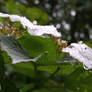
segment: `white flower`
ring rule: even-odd
[[[77,43],[73,43],[69,46],[65,48],[62,49],[62,52],[69,53],[69,55],[81,62],[83,63],[84,67],[86,70],[91,69],[92,69],[92,49],[85,44],[81,42]]]
[[[25,17],[20,16],[16,15],[12,15],[1,13],[0,12],[0,17],[9,17],[12,22],[19,21],[20,21],[20,23],[24,26],[22,27],[27,28],[28,32],[32,35],[36,36],[40,36],[44,37],[45,35],[43,34],[50,34],[54,36],[55,37],[61,37],[61,33],[59,33],[55,27],[51,25],[42,26],[40,25],[36,25],[31,22]]]

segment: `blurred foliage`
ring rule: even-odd
[[[3,2],[4,7],[1,8],[5,8],[1,10],[4,12],[6,12],[12,14],[17,14],[22,16],[26,16],[28,18],[32,21],[36,20],[39,24],[47,24],[48,22],[48,14],[43,11],[39,8],[35,7],[37,6],[32,7],[28,7],[24,5],[18,3],[18,2],[11,0],[7,0]],[[43,21],[44,21],[44,22],[43,23]]]
[[[57,57],[56,47],[55,47],[53,41],[52,43],[51,39],[47,39],[39,37],[30,36],[26,31],[26,30],[22,28],[20,23],[16,22],[17,23],[12,23],[7,19],[0,19],[5,24],[4,26],[8,25],[9,29],[8,31],[11,32],[11,27],[16,28],[15,30],[22,31],[23,35],[19,34],[16,38],[16,36],[15,37],[22,46],[29,54],[32,58],[33,58],[42,53],[45,51],[48,51],[48,54],[45,54],[39,61],[35,63],[31,62],[14,64],[12,65],[10,61],[12,61],[10,59],[4,51],[2,54],[2,56],[0,56],[0,84],[2,84],[5,89],[5,90],[1,92],[58,92],[56,91],[63,92],[91,92],[92,90],[92,86],[91,88],[92,82],[92,72],[84,70],[82,66],[82,64],[78,63],[78,65],[72,66],[69,62],[64,62],[58,63],[55,61],[64,56],[62,53]],[[91,13],[92,7],[92,1],[90,0],[0,0],[0,12],[2,12],[12,14],[17,14],[21,16],[25,16],[32,21],[37,20],[38,24],[44,25],[47,24],[54,24],[62,34],[63,38],[69,41],[69,43],[74,42],[81,40],[84,40],[87,45],[91,47],[92,47],[92,43],[91,38],[92,40],[92,21],[92,11]],[[5,30],[3,30],[2,34],[7,34]],[[2,90],[1,85],[0,86],[0,90]],[[9,22],[10,26],[6,23]],[[3,60],[5,64],[2,63]],[[1,66],[5,65],[4,66],[4,67]]]

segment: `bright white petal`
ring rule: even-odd
[[[36,25],[29,21],[26,17],[22,17],[17,15],[12,15],[1,13],[0,12],[0,17],[9,17],[12,22],[19,21],[20,21],[20,22],[23,26],[23,27],[28,29],[28,31],[31,35],[38,36],[46,36],[43,34],[50,34],[54,36],[55,37],[61,37],[61,33],[59,33],[55,27],[50,25],[43,26],[39,25]]]
[[[80,42],[81,43],[73,43],[69,46],[65,48],[63,48],[62,52],[69,53],[70,55],[71,56],[76,59],[83,63],[85,69],[92,69],[92,49],[85,44]]]

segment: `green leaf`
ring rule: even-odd
[[[0,44],[1,50],[6,51],[8,55],[9,55],[12,60],[12,62],[13,64],[23,62],[31,61],[35,62],[42,57],[43,54],[38,56],[39,57],[37,57],[33,59],[29,56],[27,52],[24,50],[16,39],[10,36],[0,35]]]
[[[75,90],[75,92],[77,91],[80,92],[85,92],[85,90],[88,92],[90,92],[86,90],[90,89],[90,85],[92,85],[92,78],[91,77],[92,73],[88,73],[90,72],[84,70],[83,68],[79,67],[75,69],[75,71],[74,71],[70,74],[67,76],[66,77],[64,82],[67,88],[72,89],[70,90]]]
[[[48,39],[40,37],[32,36],[28,35],[24,35],[26,36],[22,37],[18,40],[21,44],[28,52],[31,57],[35,57],[41,53],[46,52],[44,51],[48,51],[48,54],[46,54],[39,60],[40,61],[36,63],[38,64],[47,65],[52,64],[56,64],[56,48],[54,46],[53,41],[52,43],[51,39]]]
[[[19,62],[17,61],[22,61],[26,59],[30,59],[30,58],[27,53],[21,46],[17,41],[18,40],[16,40],[12,37],[10,36],[0,35],[0,44],[1,50],[2,50],[6,51],[8,55],[9,55],[13,62],[14,63]]]
[[[22,63],[14,64],[14,65],[16,72],[20,73],[29,77],[34,78],[35,74],[34,76],[34,67],[32,63],[28,62],[26,63]]]

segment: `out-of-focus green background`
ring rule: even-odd
[[[8,59],[9,59],[6,55],[6,53],[3,53],[5,64],[6,62],[5,68],[6,66],[6,74],[8,78],[8,82],[6,82],[6,83],[10,89],[7,88],[8,92],[18,92],[12,86],[9,82],[11,81],[20,91],[21,92],[92,92],[92,73],[88,71],[84,70],[82,64],[79,63],[78,65],[74,66],[71,65],[66,63],[57,64],[56,61],[56,49],[53,44],[51,40],[39,37],[29,36],[28,34],[23,37],[22,37],[18,40],[23,47],[28,51],[31,57],[35,57],[41,53],[47,50],[49,53],[42,58],[37,64],[37,70],[35,71],[34,67],[31,62],[26,63],[22,63],[16,64],[12,66],[11,64],[7,64]],[[12,14],[16,14],[22,16],[26,16],[29,20],[33,22],[35,20],[41,25],[46,25],[50,24],[55,26],[62,35],[63,39],[68,41],[68,43],[75,42],[82,40],[86,43],[91,47],[92,47],[92,40],[91,42],[92,36],[92,0],[0,0],[0,12],[5,13]]]
[[[87,40],[85,41],[92,39],[92,34],[91,30],[92,22],[92,11],[91,13],[92,7],[92,1],[90,0],[0,0],[0,12],[2,12],[12,14],[16,14],[20,15],[25,16],[31,20],[31,21],[36,20],[37,20],[38,23],[43,25],[46,24],[51,24],[55,25],[62,34],[63,35],[63,39],[66,39],[70,41],[71,42],[75,42],[81,40]]]

